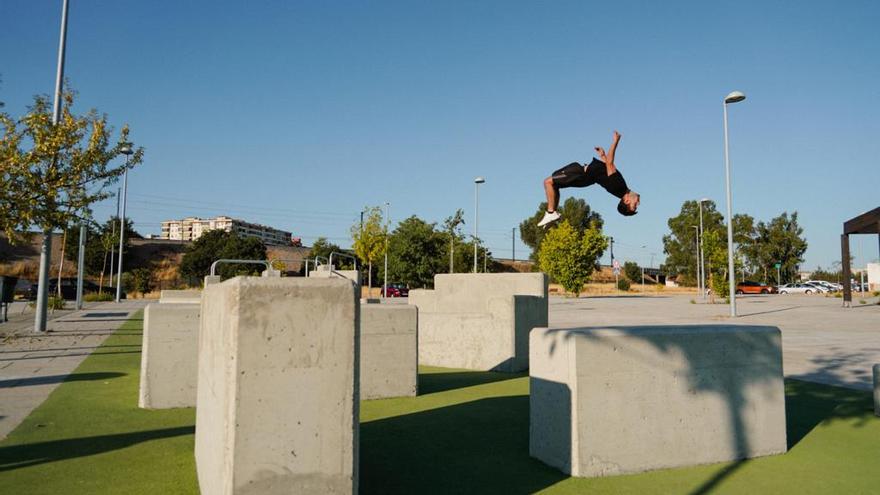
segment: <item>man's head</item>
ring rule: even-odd
[[[627,191],[620,201],[617,208],[619,213],[625,216],[631,216],[636,214],[640,201],[640,195],[632,191]]]

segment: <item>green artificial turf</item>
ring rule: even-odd
[[[872,415],[870,394],[791,380],[786,382],[789,450],[788,454],[738,462],[594,479],[574,479],[528,456],[528,376],[425,368],[420,375],[420,397],[362,402],[360,442],[360,485],[362,494],[414,493],[586,493],[590,494],[811,493],[877,493],[880,487],[880,420]],[[0,445],[0,494],[84,493],[177,494],[198,493],[193,454],[194,410],[143,411],[137,408],[137,396],[142,320],[137,314],[88,359]]]

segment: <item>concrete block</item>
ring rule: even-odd
[[[310,271],[308,275],[309,278],[345,278],[354,282],[359,285],[361,284],[360,276],[360,272],[356,270],[335,270],[335,267],[330,267],[327,265],[319,265],[318,267]]]
[[[874,412],[876,416],[880,417],[880,364],[875,364],[873,367],[873,392],[874,408]]]
[[[360,389],[361,399],[373,399],[408,396],[415,396],[417,392],[418,366],[418,337],[417,333],[418,321],[417,308],[413,306],[390,304],[362,304],[361,309]]]
[[[206,287],[211,284],[220,283],[222,280],[221,276],[217,275],[209,275],[204,277],[204,287]]]
[[[162,290],[160,293],[160,297],[159,302],[165,304],[174,304],[178,303],[189,304],[200,304],[202,290]]]
[[[786,452],[786,426],[780,329],[773,327],[720,325],[699,325],[675,327],[630,327],[558,329],[536,328],[530,334],[530,455],[573,476],[595,477],[734,460]]]
[[[139,395],[139,408],[160,409],[180,407],[195,407],[196,401],[198,338],[199,334],[200,304],[171,303],[148,304],[144,312],[144,322]]]
[[[547,276],[542,273],[524,274],[443,274],[435,275],[435,290],[410,290],[408,303],[419,308],[419,360],[421,364],[458,368],[512,372],[525,370],[529,367],[528,336],[532,328],[546,326],[548,321]]]
[[[357,493],[359,402],[358,384],[359,308],[355,285],[346,279],[325,279],[238,277],[206,287],[203,297],[199,347],[198,398],[196,417],[195,455],[201,494]]]

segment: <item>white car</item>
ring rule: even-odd
[[[779,294],[806,294],[821,293],[824,291],[820,289],[813,285],[805,283],[793,283],[789,284],[786,284],[779,287]]]
[[[825,281],[819,280],[809,280],[804,283],[809,284],[823,288],[828,292],[835,292],[842,289],[842,286],[838,286],[837,284]]]

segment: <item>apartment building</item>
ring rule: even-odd
[[[258,238],[268,245],[290,245],[292,241],[292,233],[226,216],[219,216],[214,218],[206,219],[194,217],[188,217],[182,220],[170,220],[161,222],[161,233],[160,238],[174,240],[194,241],[206,232],[217,229],[235,233],[241,236]]]

